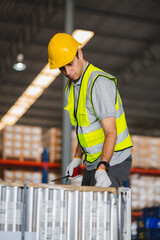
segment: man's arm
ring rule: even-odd
[[[76,149],[74,157],[77,158],[82,158],[83,154],[81,147],[80,146],[78,142]]]
[[[116,143],[117,137],[116,121],[115,117],[106,117],[108,118],[104,118],[101,120],[101,124],[105,135],[105,138],[102,150],[101,161],[105,161],[109,163],[112,157]],[[100,168],[104,168],[105,170],[105,167],[102,163],[99,167]]]

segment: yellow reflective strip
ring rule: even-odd
[[[82,84],[80,90],[78,103],[77,110],[77,117],[78,125],[82,127],[89,126],[90,124],[89,118],[87,113],[86,104],[86,100],[87,92],[88,82],[90,77],[91,71],[91,70],[88,66],[88,68],[84,75],[82,80]]]
[[[95,146],[99,144],[104,142],[104,133],[102,128],[97,130],[96,130],[90,133],[82,134],[78,134],[78,136],[81,146],[85,148]]]
[[[73,85],[71,85],[68,99],[68,104],[64,109],[68,111],[70,116],[70,120],[72,125],[75,126],[77,125],[77,122],[74,116],[74,92]]]
[[[96,77],[97,79],[97,74],[96,76],[92,82],[89,95],[89,98],[93,112],[95,115],[97,119],[98,119],[97,115],[96,115],[93,105],[91,96],[93,85],[95,81]]]
[[[65,94],[67,90],[68,88],[70,79],[69,81],[68,79],[65,89]]]
[[[120,108],[119,103],[122,105],[122,101],[119,93],[118,92],[117,90],[117,97],[115,106],[116,110],[116,111]]]
[[[79,99],[77,110],[78,113],[85,113],[87,116],[88,117],[86,110],[86,101],[87,91],[88,83],[92,69],[89,67],[91,66],[89,66],[84,74],[81,85]]]
[[[129,147],[132,147],[132,142],[129,134],[128,134],[127,138],[123,140],[123,141],[118,144],[116,144],[114,151],[118,151]]]
[[[119,92],[118,94],[119,98],[121,104],[122,106],[122,102]]]
[[[124,132],[127,127],[125,118],[125,114],[124,113],[117,119],[116,119],[117,133],[117,135],[122,134],[120,133]]]
[[[69,103],[66,107],[63,108],[68,111],[70,110],[70,108]]]
[[[117,97],[115,106],[116,112],[119,108],[118,95]]]
[[[77,115],[78,121],[78,125],[82,127],[89,126],[90,124],[89,117],[88,119],[87,110],[86,113],[82,114],[78,113]]]
[[[99,153],[91,154],[86,154],[87,158],[87,162],[93,162],[98,159],[98,158],[101,154],[103,152],[97,152]]]

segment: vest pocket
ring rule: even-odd
[[[94,131],[89,133],[79,134],[78,135],[80,143],[83,146],[81,147],[88,148],[93,147],[99,144],[104,142],[104,133],[102,128],[101,128],[99,129],[98,129]]]
[[[85,113],[78,113],[77,116],[78,121],[78,125],[82,127],[89,126],[90,126],[90,122],[87,114]]]

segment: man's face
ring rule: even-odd
[[[81,76],[83,72],[83,65],[81,57],[81,54],[78,54],[78,56],[75,56],[73,60],[73,61],[66,65],[60,68],[59,68],[63,75],[64,75],[68,78],[74,81],[77,81]]]

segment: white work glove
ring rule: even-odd
[[[75,168],[81,166],[82,162],[82,159],[77,157],[74,157],[73,159],[67,167],[66,170],[66,175],[72,176],[73,174],[74,167]]]
[[[104,187],[109,187],[111,184],[110,178],[108,176],[107,172],[105,170],[101,169],[97,169],[96,173],[95,174],[95,178],[96,182],[95,186]]]

